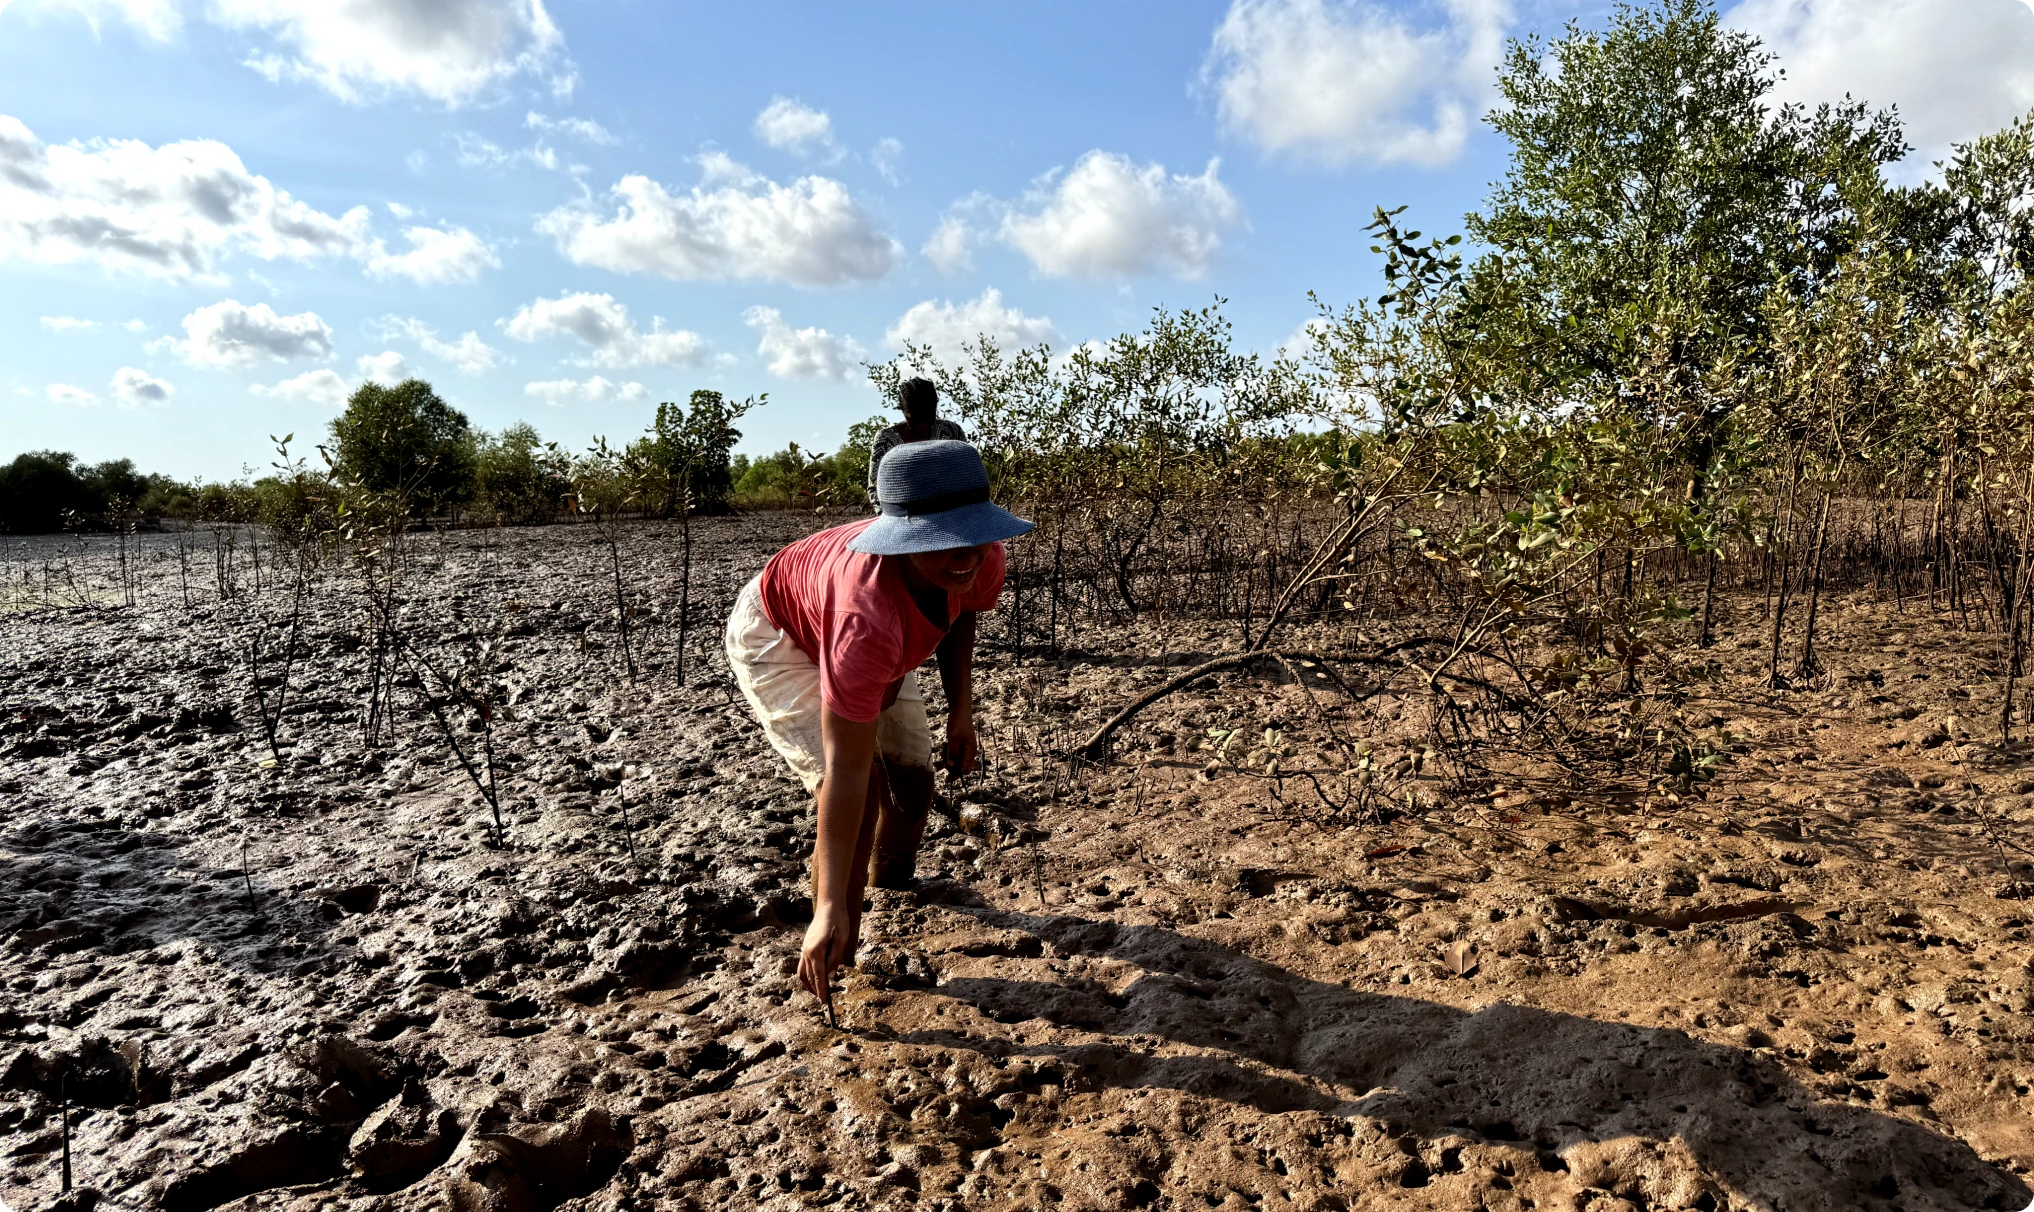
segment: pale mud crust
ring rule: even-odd
[[[1827,677],[1808,690],[1765,690],[1755,598],[1723,612],[1722,672],[1683,707],[1743,739],[1744,752],[1698,795],[1615,797],[1541,773],[1383,825],[1330,829],[1275,818],[1263,783],[1204,771],[1184,742],[1214,726],[1281,727],[1302,746],[1317,722],[1304,691],[1264,670],[1165,699],[1118,747],[1115,764],[1070,780],[1043,757],[1188,661],[1234,648],[1233,630],[1152,620],[1085,631],[1064,663],[1014,662],[985,621],[980,715],[1000,768],[934,824],[916,892],[872,895],[862,962],[840,982],[837,1029],[793,985],[812,806],[768,751],[711,655],[725,604],[777,545],[827,519],[766,516],[699,525],[693,679],[675,684],[676,527],[651,523],[630,534],[644,672],[632,687],[620,673],[604,552],[590,527],[457,534],[420,541],[410,626],[445,654],[506,611],[508,850],[490,849],[484,811],[420,711],[403,715],[399,746],[371,754],[360,745],[364,612],[342,569],[315,588],[287,764],[268,769],[245,664],[250,603],[183,605],[172,560],[152,546],[139,608],[14,610],[0,622],[0,1200],[21,1211],[57,1205],[60,1081],[73,1101],[74,1207],[291,1208],[1494,1209],[2022,1209],[2034,1160],[2034,982],[2015,846],[2034,842],[2028,751],[1994,745],[1995,648],[1922,605],[1825,604]],[[1411,698],[1328,708],[1381,745],[1417,722]],[[260,600],[274,642],[284,594],[271,569]],[[1456,943],[1477,945],[1466,977],[1444,961]]]

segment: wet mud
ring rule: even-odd
[[[1951,615],[1839,596],[1826,607],[1828,672],[1810,686],[1767,689],[1752,600],[1726,609],[1717,669],[1680,708],[1737,743],[1711,783],[1633,797],[1535,767],[1453,797],[1437,774],[1422,811],[1334,828],[1307,820],[1297,793],[1208,767],[1207,730],[1280,728],[1297,748],[1327,725],[1416,749],[1412,695],[1339,703],[1272,671],[1231,671],[1154,705],[1102,765],[1073,770],[1049,756],[1171,673],[1235,645],[1229,630],[1146,618],[1089,625],[1059,660],[1009,653],[1002,619],[985,621],[978,711],[995,769],[942,800],[911,892],[875,892],[832,1026],[794,985],[813,808],[747,718],[718,658],[718,619],[774,547],[827,519],[775,516],[701,522],[683,646],[677,527],[640,525],[625,550],[638,680],[623,672],[605,548],[590,527],[431,535],[415,546],[401,617],[420,650],[452,664],[490,635],[503,708],[486,724],[499,761],[506,840],[412,686],[398,690],[395,741],[363,737],[373,629],[351,571],[334,562],[311,585],[276,758],[259,723],[289,621],[287,573],[242,566],[234,598],[162,540],[142,552],[137,605],[108,603],[103,550],[9,551],[15,582],[72,559],[73,602],[15,602],[0,633],[0,1198],[9,1208],[568,1209],[908,1208],[919,1209],[2024,1209],[2034,1160],[2034,899],[2034,750],[1996,743],[1996,652]],[[59,1193],[67,1103],[73,1193]],[[452,715],[469,748],[482,722]]]

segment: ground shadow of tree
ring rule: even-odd
[[[1859,1105],[1823,1099],[1758,1052],[1713,1044],[1677,1030],[1643,1027],[1499,1003],[1475,1012],[1407,997],[1367,993],[1310,980],[1230,948],[1165,929],[1000,911],[964,895],[948,902],[993,929],[1024,931],[1046,942],[1052,954],[1105,956],[1138,970],[1126,983],[950,976],[938,990],[1006,1023],[1037,1019],[1114,1038],[1111,1045],[1017,1049],[1058,1056],[1107,1086],[1165,1086],[1249,1105],[1267,1113],[1314,1109],[1368,1118],[1395,1135],[1464,1136],[1574,1161],[1582,1186],[1672,1187],[1676,1173],[1726,1190],[1736,1204],[1761,1209],[2023,1209],[2030,1190],[1945,1132]],[[1205,1058],[1169,1057],[1139,1045],[1138,1037],[1156,1037],[1213,1053]],[[964,1033],[936,1032],[917,1041],[971,1047]]]

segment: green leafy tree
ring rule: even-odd
[[[521,421],[492,436],[483,435],[476,445],[473,499],[476,505],[505,524],[535,524],[554,520],[572,491],[572,460],[554,443],[544,442],[534,427]]]
[[[172,509],[189,489],[164,475],[139,473],[131,459],[115,459],[95,465],[82,464],[69,452],[40,451],[21,454],[0,468],[0,533],[48,533],[76,527],[110,525],[109,513],[118,512],[130,527],[140,515],[159,515]]]
[[[63,529],[65,516],[93,512],[104,502],[81,473],[75,456],[67,452],[41,451],[21,454],[0,471],[0,528],[12,533],[47,533]]]
[[[1588,401],[1620,403],[1684,438],[1697,464],[1706,463],[1716,427],[1736,402],[1720,369],[1765,346],[1766,295],[1776,289],[1810,293],[1852,244],[1857,184],[1906,151],[1895,119],[1853,103],[1808,114],[1797,107],[1771,108],[1772,59],[1752,36],[1726,28],[1708,0],[1661,0],[1649,5],[1619,4],[1602,32],[1573,25],[1551,45],[1534,36],[1512,43],[1497,82],[1504,103],[1488,120],[1512,145],[1511,166],[1467,229],[1491,251],[1474,264],[1455,340],[1475,355],[1485,391],[1555,410]]]
[[[817,508],[833,502],[833,488],[843,480],[834,455],[806,450],[793,441],[782,450],[742,461],[742,473],[732,489],[731,501],[745,508]],[[864,496],[860,483],[851,485],[856,500]],[[866,461],[861,467],[866,474]]]
[[[640,463],[661,472],[666,509],[700,513],[725,513],[735,484],[731,459],[732,446],[743,436],[734,424],[744,415],[767,402],[767,395],[734,401],[711,389],[694,390],[685,408],[670,402],[660,403],[647,438],[630,446],[630,452]]]
[[[354,392],[341,416],[332,421],[332,463],[336,476],[371,492],[388,494],[407,503],[411,509],[434,509],[456,504],[465,498],[473,482],[476,443],[466,416],[443,401],[426,381],[411,379],[391,387],[368,382]]]
[[[1967,312],[1981,312],[2021,290],[2034,276],[2034,112],[2017,119],[2007,127],[1956,147],[1944,166],[1942,184],[1928,189],[1949,221],[1945,241],[1949,262],[1944,273]]]
[[[843,504],[854,503],[867,504],[868,467],[873,446],[880,433],[892,423],[887,417],[876,415],[850,425],[845,443],[832,455],[833,475],[829,487],[832,500]]]

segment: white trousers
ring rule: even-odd
[[[726,652],[739,687],[769,740],[810,792],[816,792],[824,776],[820,671],[815,662],[771,623],[762,607],[759,576],[742,588],[724,631]],[[921,689],[915,671],[905,677],[896,702],[878,717],[877,754],[898,765],[930,769],[932,764],[931,736]]]

